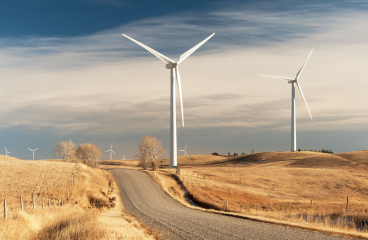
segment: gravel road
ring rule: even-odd
[[[283,239],[324,239],[328,240],[347,239],[342,237],[332,236],[311,231],[305,230],[301,230],[270,224],[212,213],[205,212],[188,208],[182,205],[173,199],[163,191],[161,187],[147,174],[139,171],[123,169],[110,169],[117,183],[120,190],[120,195],[126,212],[127,212],[138,219],[147,226],[158,231],[164,239],[253,239]]]

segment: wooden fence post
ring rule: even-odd
[[[50,209],[50,199],[48,199],[48,209]]]
[[[34,195],[32,195],[33,209],[35,209],[35,200]]]
[[[4,199],[4,219],[7,220],[7,212],[6,199]]]
[[[311,199],[311,211],[313,208],[313,201]]]
[[[20,203],[21,211],[23,211],[23,200],[21,195],[20,197]]]
[[[349,197],[347,196],[346,210],[347,211],[348,211],[348,207]]]
[[[42,209],[43,210],[44,210],[44,206],[43,197],[41,197]]]
[[[55,200],[53,200],[53,207],[55,207]]]
[[[259,204],[257,204],[257,214],[259,210]]]
[[[216,204],[215,197],[214,199],[214,206]]]

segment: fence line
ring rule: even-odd
[[[206,193],[200,194],[202,180],[205,180],[210,175],[206,174],[203,174],[203,178],[193,176],[193,173],[181,171],[181,175],[179,170],[179,181],[186,179],[186,183],[182,181],[183,185],[186,189],[192,198],[193,202],[201,206],[205,206],[209,208],[221,209],[226,211],[230,211],[242,213],[246,213],[255,214],[266,213],[264,209],[269,209],[269,203],[263,206],[254,199],[253,204],[249,202],[248,206],[240,203],[230,202],[231,199],[219,199],[219,201],[216,201],[216,197],[213,197],[212,203],[210,198],[208,199]],[[292,211],[295,215],[298,211],[299,212],[298,216],[305,216],[302,214],[307,214],[308,207],[305,208],[305,202],[299,202],[302,204],[301,208],[293,209],[291,201],[290,204],[285,205],[281,204],[278,210],[281,218],[281,213],[287,214],[287,212],[291,212],[287,215],[282,215],[285,216],[291,217]],[[320,212],[325,210],[323,210],[325,203],[312,202],[315,200],[310,200],[310,215],[313,211],[318,211]],[[355,215],[356,213],[349,209],[349,195],[346,198],[346,212]],[[341,203],[335,203],[334,206],[337,206],[342,211],[344,211],[344,199],[338,201]],[[357,201],[361,201],[361,199],[367,200],[367,195],[359,198],[357,196]],[[275,203],[270,204],[277,208]],[[272,188],[274,188],[275,183],[272,183]],[[224,205],[221,206],[221,202],[225,202]],[[341,195],[340,193],[340,198],[345,198]],[[323,194],[323,192],[319,192],[319,194]],[[286,192],[289,189],[285,188]],[[258,196],[255,193],[254,196]],[[202,186],[207,186],[206,184]],[[297,190],[301,191],[300,189]]]
[[[65,204],[67,203],[67,200],[69,200],[70,196],[71,187],[69,185],[69,191],[67,191],[65,196],[59,200],[58,199],[59,203],[58,205],[61,206]],[[8,211],[8,207],[7,200],[8,199],[4,198],[4,219],[7,220],[9,214]],[[75,178],[75,174],[78,173],[78,161],[74,169],[74,173],[72,175],[71,186],[75,185],[74,184]],[[19,197],[20,209],[22,211],[24,211],[23,195]],[[36,200],[34,195],[32,193],[32,209],[35,210],[36,208]],[[44,210],[44,198],[42,195],[41,200],[41,209]],[[48,200],[48,209],[50,209],[50,204],[51,200],[49,198]],[[55,207],[55,200],[53,200],[53,207]],[[61,205],[60,204],[61,201]]]

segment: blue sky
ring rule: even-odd
[[[294,77],[311,49],[316,47],[300,81],[314,119],[310,120],[301,96],[297,92],[297,148],[316,149],[327,148],[339,152],[367,149],[368,131],[368,112],[366,92],[368,86],[366,69],[368,52],[367,15],[368,4],[363,1],[230,1],[162,1],[76,0],[65,1],[47,0],[8,0],[0,2],[0,75],[2,83],[0,104],[3,108],[3,117],[0,121],[0,146],[7,147],[11,156],[29,160],[32,156],[28,148],[39,148],[35,158],[52,158],[52,151],[58,141],[71,139],[77,143],[91,142],[106,151],[113,142],[117,160],[124,155],[131,159],[136,154],[140,138],[146,134],[154,135],[162,140],[168,157],[169,145],[169,74],[162,63],[144,49],[120,35],[125,33],[173,59],[177,59],[184,52],[214,32],[215,36],[181,64],[184,109],[186,128],[178,127],[178,149],[188,144],[188,154],[198,154],[238,152],[290,150],[290,86],[285,83],[259,77],[259,73]],[[103,159],[110,157],[106,152]]]

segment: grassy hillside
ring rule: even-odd
[[[0,156],[0,167],[1,171],[0,186],[0,199],[3,204],[3,198],[7,198],[8,219],[4,220],[4,209],[1,203],[0,213],[0,239],[113,239],[117,238],[128,239],[154,239],[146,234],[144,228],[132,218],[128,216],[122,217],[123,213],[119,198],[118,190],[114,180],[106,170],[96,169],[79,164],[74,177],[74,185],[71,185],[76,164],[53,161],[26,161],[10,157]],[[58,201],[67,196],[69,191],[69,198],[64,206],[58,206]],[[23,196],[24,211],[20,210],[19,196]],[[36,209],[33,209],[32,200],[34,194],[36,201]],[[44,200],[44,211],[41,207],[41,200],[42,196]],[[49,198],[52,206],[48,209]],[[54,200],[57,206],[53,206]]]
[[[357,227],[366,232],[368,219],[368,151],[361,151],[337,154],[331,154],[315,152],[268,152],[256,153],[235,157],[221,157],[216,159],[212,156],[186,156],[177,161],[180,169],[179,182],[197,204],[211,208],[244,214],[267,217],[310,224],[316,224],[317,227],[330,226],[340,229],[351,229],[348,231],[356,231]],[[175,171],[166,169],[159,172],[163,176],[162,185],[174,196],[180,196],[184,195],[166,178],[173,175]],[[347,196],[349,196],[349,208],[346,212]],[[311,210],[311,200],[314,202]],[[192,158],[196,159],[191,164]]]

